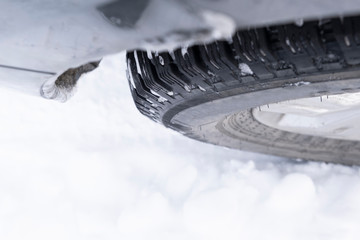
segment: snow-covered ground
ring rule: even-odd
[[[65,104],[16,93],[6,89],[0,89],[0,239],[82,239],[91,240],[124,239],[184,240],[279,239],[319,239],[334,240],[357,239],[360,235],[360,168],[297,161],[230,150],[193,141],[150,121],[137,112],[131,98],[125,73],[124,54],[105,58],[98,69],[82,78],[79,84],[77,94]]]

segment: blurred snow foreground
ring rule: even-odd
[[[124,53],[104,59],[99,68],[81,79],[75,97],[65,104],[0,89],[1,112],[0,117],[0,239],[156,239],[224,239],[228,240],[235,239],[356,239],[360,234],[360,179],[359,168],[290,160],[230,150],[193,141],[152,122],[138,113],[133,104],[126,79]]]

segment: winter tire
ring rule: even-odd
[[[281,156],[353,165],[360,164],[360,141],[330,138],[286,131],[268,126],[258,121],[254,116],[254,109],[272,103],[295,99],[326,96],[351,92],[358,92],[360,88],[360,17],[347,17],[343,19],[331,19],[319,21],[309,21],[302,24],[288,24],[237,31],[232,39],[184,48],[169,52],[148,52],[139,50],[127,52],[128,75],[129,83],[135,103],[140,112],[153,120],[194,139],[226,147]]]

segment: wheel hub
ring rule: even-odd
[[[293,100],[261,106],[252,110],[252,114],[256,120],[268,126],[285,131],[297,133],[345,140],[351,140],[360,141],[360,93],[348,93],[344,94],[307,98]]]

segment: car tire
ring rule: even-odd
[[[129,83],[134,101],[140,112],[151,119],[194,139],[222,146],[249,151],[288,157],[352,165],[360,165],[360,141],[327,138],[284,131],[264,125],[253,116],[252,109],[266,104],[301,98],[356,92],[360,90],[360,17],[347,17],[342,19],[335,18],[321,21],[309,21],[302,24],[289,24],[257,28],[237,31],[231,39],[182,48],[167,52],[155,52],[136,50],[127,53],[128,75]]]

